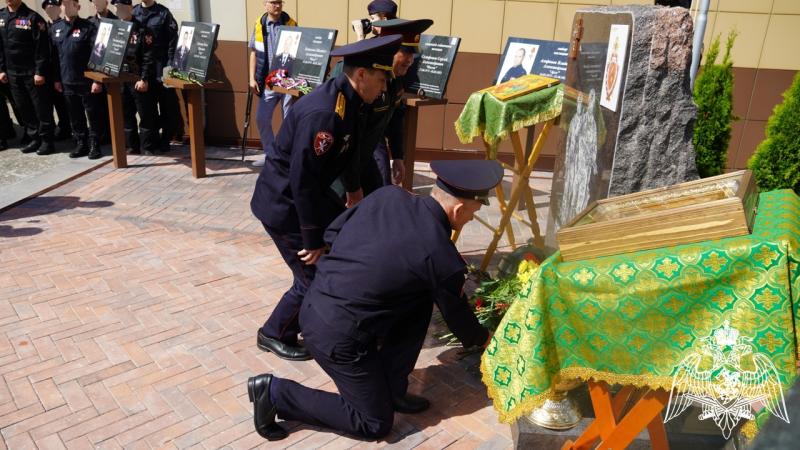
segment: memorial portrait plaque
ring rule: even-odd
[[[271,70],[285,69],[291,78],[305,80],[311,87],[315,87],[322,83],[328,68],[330,57],[330,53],[336,41],[337,31],[332,29],[307,28],[303,27],[286,27],[280,26],[278,33],[276,51],[271,63]]]
[[[117,77],[121,72],[126,53],[132,26],[132,22],[117,20],[101,19],[89,62],[87,68],[91,70],[104,73],[111,76]]]
[[[495,85],[529,74],[539,75],[557,79],[563,82],[566,78],[569,44],[565,42],[540,40],[514,37],[509,37],[496,72]]]
[[[556,157],[546,237],[547,246],[556,247],[556,232],[586,208],[592,201],[608,198],[622,108],[618,107],[622,97],[627,71],[626,57],[630,54],[628,37],[633,20],[630,13],[606,14],[585,14],[577,12],[572,27],[581,27],[581,31],[572,35],[580,37],[576,59],[570,57],[566,79],[565,98],[559,127],[553,133],[558,141],[559,152]],[[611,96],[606,100],[605,84],[612,80]],[[616,45],[616,53],[612,58],[608,51],[614,51]],[[616,104],[614,109],[609,108],[612,102]],[[611,71],[611,77],[605,77]]]
[[[182,22],[178,34],[178,41],[171,67],[180,72],[184,73],[191,79],[203,82],[207,80],[209,64],[214,51],[219,30],[219,24],[197,22]]]
[[[423,34],[420,38],[419,53],[415,55],[415,60],[406,77],[407,82],[406,88],[409,92],[420,94],[425,97],[437,99],[443,99],[460,43],[460,38],[447,36],[427,35]]]

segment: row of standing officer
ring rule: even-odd
[[[124,87],[126,143],[129,153],[155,153],[168,150],[170,141],[179,131],[180,116],[177,97],[174,90],[165,88],[162,83],[162,70],[172,58],[177,40],[177,23],[168,9],[152,0],[144,0],[134,7],[131,0],[112,0],[111,4],[116,6],[118,17],[108,11],[106,0],[94,0],[98,13],[88,20],[77,17],[79,3],[45,0],[42,5],[43,9],[61,8],[64,18],[57,18],[50,27],[41,16],[19,0],[7,0],[7,7],[0,10],[0,83],[8,85],[15,114],[31,141],[20,150],[25,153],[36,152],[42,156],[54,152],[53,98],[55,93],[64,94],[73,134],[77,144],[70,157],[89,156],[93,158],[100,157],[99,142],[102,136],[108,134],[107,115],[102,86],[94,84],[83,76],[94,41],[100,18],[128,20],[134,23],[126,63],[126,68],[140,79]],[[0,127],[7,128],[8,121]],[[141,122],[136,120],[137,111]]]

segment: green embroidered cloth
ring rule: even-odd
[[[487,156],[491,159],[496,158],[497,146],[513,132],[529,126],[556,118],[561,114],[564,92],[564,86],[561,84],[537,91],[505,101],[499,100],[489,93],[479,91],[472,94],[469,98],[455,124],[456,133],[462,143],[467,144],[477,137],[482,137],[489,146],[491,152]]]
[[[483,380],[502,422],[510,422],[538,407],[552,395],[552,381],[557,374],[564,379],[588,379],[670,390],[675,367],[694,350],[692,346],[727,322],[745,337],[751,337],[756,351],[766,354],[775,364],[786,393],[796,375],[798,341],[794,330],[800,328],[797,309],[800,304],[800,199],[790,190],[762,193],[752,235],[573,262],[563,262],[558,253],[546,260],[511,307],[498,327],[482,359]],[[756,419],[759,423],[770,414],[763,409]],[[751,421],[745,430],[748,435],[756,430]]]

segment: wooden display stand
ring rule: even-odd
[[[192,164],[192,173],[195,178],[202,178],[206,176],[205,157],[204,128],[204,112],[202,102],[201,90],[206,89],[220,89],[224,84],[220,82],[208,82],[201,85],[187,81],[173,78],[164,78],[163,82],[167,86],[175,88],[187,92],[188,101],[190,149]]]
[[[122,97],[122,83],[134,82],[139,79],[132,74],[124,73],[117,77],[113,77],[100,72],[90,71],[86,71],[83,75],[87,78],[102,84],[106,87],[111,135],[113,162],[114,168],[128,168],[125,142]]]
[[[404,119],[404,159],[405,175],[401,186],[406,190],[411,191],[413,187],[413,180],[416,154],[416,143],[418,122],[419,108],[427,106],[444,105],[448,103],[447,99],[437,99],[414,97],[405,97],[404,101],[406,108]]]
[[[501,212],[501,220],[496,228],[476,215],[475,220],[494,232],[492,240],[487,249],[481,264],[481,270],[486,270],[502,236],[506,234],[512,248],[516,247],[515,237],[510,222],[512,216],[531,228],[535,245],[540,248],[544,246],[543,238],[538,224],[532,192],[529,183],[530,174],[541,153],[545,141],[554,123],[555,119],[544,122],[543,127],[536,140],[532,150],[527,157],[518,131],[514,131],[509,135],[513,146],[515,162],[513,168],[501,162],[502,167],[513,172],[514,176],[510,197],[506,202],[501,182],[495,189]],[[527,213],[527,221],[516,212],[517,207],[524,196]],[[487,159],[491,153],[489,144],[484,141]],[[458,240],[458,234],[454,234],[453,240]]]
[[[568,441],[563,445],[562,450],[584,450],[595,449],[622,450],[632,443],[636,436],[646,428],[649,432],[651,445],[654,450],[668,450],[669,446],[661,414],[668,401],[668,393],[663,390],[650,390],[641,395],[626,412],[625,408],[634,393],[634,388],[626,385],[616,396],[612,398],[607,382],[588,381],[590,395],[596,418],[576,441]]]

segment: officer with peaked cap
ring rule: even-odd
[[[496,161],[472,160],[468,161],[435,161],[430,165],[439,177],[430,197],[422,198],[395,186],[381,188],[341,215],[329,226],[324,238],[332,250],[322,260],[303,303],[300,319],[306,346],[315,360],[332,379],[338,388],[338,394],[317,390],[267,373],[248,379],[249,398],[254,404],[254,421],[257,432],[270,441],[288,436],[275,419],[295,420],[373,439],[381,438],[390,432],[395,412],[418,413],[430,407],[426,399],[408,394],[408,379],[422,347],[435,302],[448,325],[465,347],[487,345],[490,332],[479,324],[462,291],[467,267],[450,238],[452,230],[460,230],[487,201],[488,191],[502,180],[503,170]]]
[[[300,330],[297,319],[303,298],[315,272],[315,265],[325,249],[323,231],[345,206],[330,188],[331,183],[345,171],[354,172],[357,162],[355,145],[351,145],[364,130],[359,125],[363,118],[363,105],[371,103],[385,91],[392,59],[400,43],[399,35],[362,41],[338,48],[331,55],[344,57],[345,72],[327,81],[299,100],[290,110],[275,140],[267,149],[265,165],[257,181],[251,204],[252,212],[262,223],[293,274],[293,285],[283,296],[264,325],[257,333],[257,346],[289,361],[310,359],[307,351],[296,342]],[[362,196],[358,183],[348,181],[344,184],[352,203]]]

